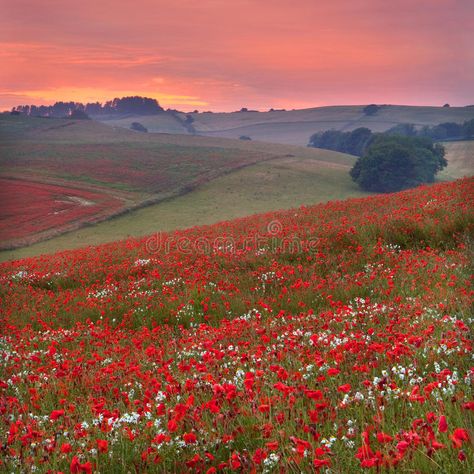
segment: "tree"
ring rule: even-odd
[[[344,147],[343,151],[352,155],[361,156],[372,139],[373,135],[370,129],[363,127],[359,127],[351,132],[347,133],[346,137],[344,141]]]
[[[380,108],[381,107],[375,104],[370,104],[370,105],[365,106],[363,110],[364,114],[369,116],[371,115],[375,115],[378,111]]]
[[[391,135],[416,136],[417,135],[417,131],[414,124],[408,123],[400,123],[383,132],[386,133],[384,134]]]
[[[437,172],[447,166],[447,162],[444,156],[444,148],[438,144],[433,144],[432,140],[428,138],[399,136],[391,136],[380,134],[375,136],[363,156],[359,158],[350,172],[351,177],[363,190],[378,192],[394,192],[417,186],[423,183],[433,182]]]
[[[130,128],[131,129],[135,131],[147,133],[148,131],[148,129],[140,123],[138,122],[132,122]]]
[[[98,102],[94,102],[96,103],[87,103],[85,107],[85,112],[89,115],[100,115],[103,113],[103,109],[101,104]]]
[[[463,123],[463,137],[469,139],[474,137],[474,119],[472,119]]]
[[[352,154],[357,156],[361,156],[363,152],[372,139],[373,135],[369,128],[361,127],[349,132],[343,132],[335,130],[329,130],[313,134],[310,138],[308,146],[313,147],[327,149]]]
[[[148,115],[152,115],[157,114],[163,111],[163,109],[155,99],[137,96],[131,97],[115,98],[110,105],[110,106],[114,113],[121,115],[127,114]]]
[[[90,118],[88,114],[82,110],[78,109],[74,109],[66,118],[72,119],[85,120],[90,120]]]
[[[308,146],[319,148],[327,149],[331,150],[342,151],[343,147],[342,144],[345,138],[345,133],[335,130],[326,130],[326,131],[313,134],[310,138],[309,144]]]
[[[430,127],[425,127],[421,130],[420,135],[429,137],[435,140],[442,140],[452,138],[458,138],[462,137],[463,133],[463,125],[457,123],[451,122],[446,122]]]

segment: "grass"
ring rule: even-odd
[[[215,138],[159,134],[140,134],[121,128],[116,128],[96,122],[32,118],[3,115],[0,119],[0,157],[1,177],[60,186],[66,195],[69,188],[76,188],[118,198],[123,204],[108,214],[93,214],[78,221],[71,221],[71,215],[61,214],[61,221],[46,234],[35,232],[34,226],[29,226],[27,235],[18,235],[16,241],[3,239],[4,248],[17,247],[79,228],[94,220],[103,220],[111,215],[184,194],[228,173],[258,163],[281,158],[309,159],[321,167],[345,169],[355,161],[350,156],[326,151],[298,147]],[[141,231],[152,232],[156,231],[155,218],[145,226],[138,215],[118,233],[107,224],[93,230],[88,238],[78,237],[82,244],[98,243],[137,234]],[[183,218],[164,223],[162,227],[169,229],[224,219],[236,216],[234,202],[211,219],[194,221],[193,214],[196,208],[187,202]],[[275,201],[279,207],[290,207],[305,202],[300,199],[292,200],[290,192],[282,203]],[[267,204],[255,207],[254,212],[269,208]],[[241,200],[236,203],[245,210],[250,207]],[[56,249],[54,241],[46,245],[49,251]],[[210,198],[218,201],[219,188]],[[279,188],[289,187],[282,178]],[[71,238],[62,239],[67,249]],[[37,208],[45,210],[52,206],[44,205]],[[207,206],[202,213],[212,212]],[[180,214],[174,206],[172,214]],[[48,216],[37,215],[39,221]],[[6,216],[12,213],[4,208]],[[324,191],[320,199],[326,199]],[[14,196],[9,202],[16,201]]]
[[[114,193],[124,201],[124,207],[132,207],[142,202],[191,192],[143,209],[21,249],[0,253],[0,260],[13,259],[152,233],[205,224],[270,210],[290,208],[330,200],[363,195],[349,179],[347,173],[354,162],[354,157],[329,151],[291,145],[187,135],[143,134],[94,122],[0,116],[0,135],[7,138],[0,145],[2,173],[68,186],[80,186],[107,193]],[[274,122],[281,126],[298,127],[301,122],[310,123],[312,115],[317,114],[328,120],[352,120],[357,107],[334,107],[290,112],[287,125],[282,122],[281,113],[198,114],[208,128],[221,117],[227,126],[243,121],[267,120],[270,125]],[[449,180],[472,174],[474,142],[451,142],[446,144],[449,167],[439,175],[439,180]],[[448,110],[435,108],[391,107],[378,112],[405,120],[418,113],[420,122],[446,113],[463,116],[471,109],[459,108]]]
[[[465,141],[460,141],[446,142],[442,143],[446,150],[446,158],[448,161],[448,167],[439,174],[439,179],[450,180],[474,174],[474,140],[467,140]]]
[[[234,241],[234,251],[221,250],[184,252],[178,247],[153,253],[142,239],[2,264],[0,294],[3,303],[0,369],[0,393],[5,406],[0,418],[4,448],[2,472],[26,471],[34,464],[39,472],[256,472],[360,472],[473,472],[472,339],[468,328],[472,323],[472,253],[468,244],[473,230],[474,183],[472,178],[452,183],[441,183],[391,195],[380,195],[258,215],[166,235],[162,238],[213,242],[225,235]],[[280,222],[279,239],[297,238],[303,246],[291,255],[271,246],[271,236],[261,228],[274,221]],[[290,163],[308,173],[308,163]],[[275,167],[289,167],[287,161]]]
[[[125,215],[42,242],[23,248],[0,253],[0,260],[15,259],[106,242],[160,232],[202,225],[268,211],[296,207],[302,205],[366,195],[350,179],[344,166],[324,166],[317,160],[306,158],[287,157],[273,160],[243,168],[211,181],[192,192],[161,203],[137,210]]]

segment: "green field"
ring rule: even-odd
[[[129,208],[148,200],[161,201],[100,223],[84,227],[23,248],[0,252],[0,260],[8,260],[118,240],[137,236],[207,224],[270,210],[284,209],[331,200],[364,195],[349,178],[348,172],[356,157],[330,151],[290,145],[186,135],[158,134],[142,134],[90,121],[77,122],[43,119],[2,118],[0,122],[0,133],[8,131],[8,139],[2,142],[2,175],[26,176],[37,181],[60,183],[64,186],[80,186],[121,196]],[[439,180],[449,180],[473,174],[474,142],[445,142],[449,167],[439,175]],[[165,178],[157,179],[165,173]],[[134,175],[133,170],[141,172]]]
[[[460,141],[444,142],[443,145],[446,150],[446,158],[448,161],[448,167],[439,174],[439,178],[450,180],[466,176],[470,176],[474,174],[474,140],[470,140],[468,141]]]
[[[2,252],[0,259],[6,259],[115,240],[137,235],[213,222],[267,210],[293,207],[305,203],[317,202],[361,194],[348,179],[347,173],[354,161],[354,157],[329,151],[295,146],[186,135],[156,134],[142,134],[92,121],[77,121],[0,116],[0,133],[3,139],[0,145],[0,177],[15,179],[19,190],[23,181],[59,185],[65,196],[74,188],[110,195],[124,202],[120,212],[134,210],[120,217],[92,226],[84,227],[94,216],[82,222],[65,222],[64,227],[56,227],[37,235],[44,241],[19,250]],[[6,227],[12,213],[5,208],[0,223]],[[21,198],[20,192],[17,197],[10,197],[9,202],[16,205]],[[29,236],[26,242],[35,243],[34,237]],[[50,209],[45,205],[45,219]],[[20,246],[26,241],[18,239]],[[71,231],[58,237],[65,230]],[[140,209],[157,202],[149,208]]]
[[[290,157],[276,159],[244,168],[211,181],[189,193],[161,203],[137,210],[122,216],[20,249],[0,252],[0,260],[14,259],[107,242],[164,231],[185,228],[197,225],[203,225],[256,213],[339,199],[364,195],[350,179],[348,175],[348,166],[323,164],[314,159]]]

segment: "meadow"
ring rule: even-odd
[[[349,178],[348,172],[355,160],[351,155],[292,145],[199,136],[168,134],[144,134],[96,122],[2,116],[0,120],[1,150],[0,195],[3,205],[0,211],[0,260],[20,258],[144,235],[149,233],[179,229],[226,220],[255,213],[364,195]],[[445,142],[449,167],[438,176],[441,181],[455,179],[473,174],[472,142]],[[445,109],[389,107],[399,112],[391,118],[405,120],[417,113],[418,120],[440,120],[439,114],[457,117],[470,108]],[[326,120],[330,112],[344,121],[344,106],[325,109]],[[307,111],[288,112],[298,123],[308,114],[321,109],[311,109]],[[240,113],[222,114],[225,120],[263,114]],[[264,113],[269,121],[283,112]],[[147,120],[158,120],[156,115]],[[355,108],[349,106],[347,114]]]
[[[444,180],[455,179],[465,176],[472,176],[474,173],[474,140],[464,140],[459,141],[444,142],[441,144],[445,147],[446,153],[446,158],[448,162],[448,167],[439,173],[439,178]]]
[[[197,472],[210,474],[218,472],[472,472],[474,468],[473,433],[472,303],[474,211],[474,178],[468,178],[393,194],[337,201],[256,215],[210,225],[1,264],[0,429],[2,443],[1,470],[8,472]]]
[[[215,138],[160,134],[143,134],[90,121],[4,116],[0,119],[0,178],[4,184],[0,189],[3,206],[0,210],[0,248],[9,249],[49,239],[47,243],[27,248],[27,253],[73,247],[76,240],[82,245],[95,244],[141,234],[210,222],[201,220],[193,221],[194,207],[202,216],[207,214],[205,199],[198,196],[186,200],[185,212],[169,213],[167,201],[203,189],[205,194],[217,195],[230,186],[223,178],[230,173],[238,173],[245,183],[253,182],[258,187],[256,177],[261,174],[263,163],[269,163],[267,175],[277,174],[276,168],[282,160],[305,163],[313,179],[312,192],[301,189],[301,180],[306,179],[303,170],[291,172],[285,186],[292,192],[285,196],[278,194],[275,189],[256,207],[238,183],[232,192],[241,191],[236,206],[231,204],[215,214],[214,221],[236,216],[235,209],[248,213],[298,205],[308,198],[309,203],[330,199],[336,195],[327,183],[340,181],[338,198],[360,194],[345,175],[355,159],[347,155],[300,147]],[[57,238],[61,235],[121,214],[127,214],[124,218]],[[134,210],[165,201],[165,207],[154,208],[156,213],[128,213]],[[17,252],[3,252],[1,259],[25,255]],[[208,183],[212,183],[212,191],[205,191]],[[182,216],[177,222],[173,215]]]
[[[90,222],[103,216],[107,217],[114,212],[122,208],[122,201],[104,193],[90,192],[76,188],[33,182],[21,179],[0,179],[2,206],[0,213],[0,225],[1,245],[5,248],[18,245],[26,245],[43,237],[48,237],[60,230],[64,231],[68,230],[68,223],[74,223],[71,229],[75,229],[77,223],[84,222]]]
[[[313,204],[330,200],[351,197],[366,196],[351,180],[348,174],[349,166],[328,163],[324,164],[312,158],[291,157],[287,158],[277,158],[242,168],[210,181],[187,193],[159,203],[141,208],[117,217],[21,248],[0,252],[0,261],[54,253],[58,251],[104,243],[158,232],[189,228],[198,225],[205,225],[248,215],[280,209],[286,209],[305,204]]]

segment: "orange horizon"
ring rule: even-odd
[[[48,105],[58,101],[94,102],[130,95],[138,95],[156,98],[165,109],[231,111],[245,107],[256,110],[305,108],[334,105],[381,103],[391,104],[464,106],[474,104],[474,53],[469,25],[474,24],[474,4],[468,0],[397,0],[384,5],[378,0],[332,0],[326,3],[307,0],[275,0],[269,5],[257,0],[203,0],[198,3],[188,0],[175,4],[160,0],[115,1],[105,0],[97,4],[91,0],[85,0],[79,5],[66,5],[60,0],[39,1],[35,0],[0,1],[2,15],[0,22],[0,110],[8,110],[17,105]]]

